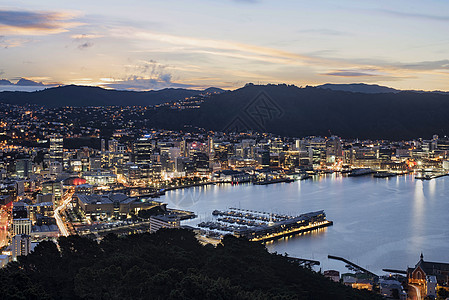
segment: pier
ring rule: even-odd
[[[430,174],[425,174],[423,173],[420,175],[415,176],[415,179],[426,180],[436,179],[437,178],[447,176],[449,175],[448,173],[444,173]]]
[[[294,179],[286,178],[281,178],[279,179],[275,179],[260,181],[253,182],[254,185],[267,185],[277,183],[283,183],[281,182],[289,183],[294,182]]]
[[[326,216],[323,210],[299,215],[295,217],[291,216],[276,214],[272,214],[264,212],[232,208],[227,211],[221,211],[217,210],[213,211],[212,215],[219,218],[215,221],[201,222],[197,227],[206,228],[216,232],[228,232],[238,237],[244,237],[251,241],[265,242],[278,239],[283,237],[295,235],[313,231],[318,229],[327,227],[333,225],[333,222],[326,219]]]
[[[329,260],[330,259],[339,260],[344,262],[348,265],[361,272],[369,275],[375,277],[379,277],[379,276],[364,268],[354,263],[353,263],[346,259],[341,257],[330,255],[328,255]]]
[[[320,265],[320,262],[315,260],[305,259],[302,258],[290,257],[288,255],[287,260],[291,262],[307,268],[310,269],[314,266]]]

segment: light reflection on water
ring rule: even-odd
[[[449,210],[448,191],[444,188],[449,176],[428,181],[415,180],[412,175],[399,176],[387,179],[366,177],[343,178],[338,174],[317,177],[313,180],[260,186],[246,184],[238,185],[220,185],[171,191],[160,199],[172,207],[194,211],[200,217],[185,223],[194,225],[202,221],[212,220],[211,212],[215,209],[224,209],[235,207],[294,215],[324,209],[329,220],[334,221],[334,225],[317,232],[271,242],[266,245],[269,250],[302,258],[321,260],[323,270],[333,268],[341,270],[345,267],[339,262],[326,259],[329,254],[344,257],[382,275],[382,268],[405,269],[418,261],[421,250],[427,260],[449,262],[449,233],[446,229],[449,224],[448,214]]]

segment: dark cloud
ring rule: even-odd
[[[7,32],[31,34],[33,32],[41,32],[52,33],[64,31],[65,29],[79,24],[67,22],[67,20],[74,18],[71,15],[58,12],[42,12],[22,11],[4,10],[0,10],[0,29]]]
[[[322,74],[321,75],[337,76],[344,77],[355,77],[372,76],[378,76],[378,75],[370,73],[362,72],[351,71],[339,70],[340,71],[335,71]]]
[[[83,43],[79,45],[78,44],[78,49],[81,49],[82,50],[93,46],[94,44],[91,42],[85,42]]]

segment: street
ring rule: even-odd
[[[2,209],[0,209],[0,248],[8,244],[8,214],[7,209],[6,207],[2,207]]]
[[[62,219],[60,214],[61,210],[65,209],[67,205],[72,199],[72,197],[74,193],[75,192],[71,190],[66,193],[62,199],[62,201],[61,205],[57,207],[54,211],[54,216],[56,220],[57,225],[60,231],[61,235],[65,236],[69,236],[69,232],[63,220]]]
[[[410,287],[408,297],[408,299],[413,300],[422,300],[421,295],[419,287],[415,286],[416,285],[409,284],[408,286]]]

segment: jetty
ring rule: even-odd
[[[329,260],[330,259],[339,260],[344,262],[348,265],[352,267],[352,268],[361,272],[369,275],[375,277],[379,277],[379,276],[364,268],[342,257],[335,256],[331,255],[328,255]]]

